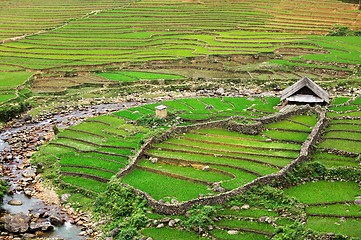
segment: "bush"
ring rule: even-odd
[[[355,31],[351,30],[346,26],[341,26],[337,25],[333,27],[332,31],[327,34],[327,36],[361,36],[361,31]]]
[[[0,198],[1,202],[0,200],[0,205],[2,205],[2,199],[7,192],[8,191],[8,187],[7,183],[3,180],[0,180]]]
[[[57,135],[59,132],[59,128],[55,125],[53,125],[52,129],[55,135]]]
[[[151,128],[156,128],[164,126],[171,126],[175,125],[179,123],[179,120],[176,119],[176,115],[173,113],[169,113],[168,111],[168,114],[166,118],[160,118],[153,115],[147,115],[143,116],[137,120],[137,125],[145,126]]]
[[[286,184],[294,184],[305,179],[317,179],[327,174],[327,170],[325,166],[322,163],[318,162],[307,162],[293,169],[291,172],[287,173],[287,174],[284,180]],[[279,183],[278,185],[283,185],[283,183]]]
[[[24,112],[30,108],[30,104],[21,102],[21,103],[13,105],[6,105],[1,107],[0,110],[0,120],[5,121],[7,121],[19,115]]]
[[[195,230],[201,228],[206,229],[209,225],[213,225],[214,223],[213,219],[216,215],[216,208],[213,206],[206,206],[197,205],[187,212],[190,214],[190,217],[183,223],[184,227],[190,230]]]
[[[230,200],[230,205],[241,206],[245,204],[261,206],[265,208],[273,209],[277,212],[285,212],[301,216],[304,214],[304,208],[303,204],[298,201],[297,200],[286,195],[282,190],[275,188],[265,185],[267,186],[257,186],[252,188],[241,195],[240,195]]]
[[[312,230],[308,229],[301,223],[296,221],[293,224],[285,226],[279,227],[276,234],[272,239],[279,240],[297,240],[312,239],[316,240],[317,239],[322,239],[320,235],[319,237],[318,234]]]
[[[145,226],[147,222],[147,218],[145,214],[146,206],[146,201],[139,197],[134,194],[131,189],[123,187],[119,179],[113,179],[109,184],[107,190],[98,197],[95,202],[95,212],[101,216],[107,216],[109,220],[107,225],[105,226],[105,230],[109,231],[115,228],[122,229],[116,234],[115,239],[130,239],[137,234],[137,231]]]

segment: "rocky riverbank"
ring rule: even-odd
[[[67,222],[75,224],[79,227],[79,235],[89,238],[94,238],[98,236],[96,229],[96,225],[92,223],[90,214],[75,210],[68,204],[62,205],[65,203],[67,195],[63,195],[60,200],[54,190],[44,185],[42,178],[38,175],[38,171],[41,166],[34,167],[30,163],[30,158],[32,154],[41,145],[50,140],[53,136],[51,120],[48,125],[35,125],[30,128],[25,128],[14,133],[7,140],[9,146],[2,152],[0,157],[2,166],[1,171],[3,178],[10,183],[10,187],[7,198],[5,198],[5,206],[19,206],[26,205],[27,198],[32,199],[39,199],[36,205],[29,208],[23,208],[24,212],[10,213],[4,213],[0,221],[3,225],[3,229],[1,229],[1,236],[5,239],[14,239],[17,237],[24,237],[31,238],[44,236],[46,232],[51,232],[57,227],[63,226]],[[23,193],[26,197],[21,197]]]
[[[42,166],[31,166],[30,159],[33,153],[37,151],[40,146],[52,139],[54,135],[53,126],[67,127],[76,124],[86,118],[133,106],[139,104],[134,102],[128,102],[120,104],[106,104],[80,109],[70,109],[56,114],[44,115],[37,119],[34,119],[30,116],[26,115],[14,122],[0,134],[0,138],[2,142],[0,150],[0,172],[4,179],[8,181],[10,185],[9,193],[4,199],[4,208],[6,211],[1,213],[0,222],[0,239],[11,239],[45,237],[53,239],[59,237],[53,233],[62,228],[72,229],[73,235],[65,239],[95,239],[99,238],[98,225],[101,224],[92,222],[92,217],[90,213],[76,210],[66,201],[70,194],[65,194],[60,197],[56,194],[55,190],[43,182],[43,180],[39,174],[42,170]],[[61,235],[59,238],[63,239]]]

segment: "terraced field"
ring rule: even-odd
[[[356,204],[355,200],[361,198],[361,191],[357,183],[351,182],[335,182],[320,181],[316,182],[311,182],[285,190],[285,193],[296,198],[307,205],[306,211],[307,215],[307,227],[323,233],[332,232],[338,234],[343,234],[352,237],[357,237],[361,236],[361,206]]]
[[[4,19],[8,19],[10,14],[16,13],[25,9],[24,14],[5,23],[17,26],[13,31],[9,31],[9,27],[5,24],[1,30],[4,38],[17,34],[22,35],[42,29],[44,33],[5,43],[0,46],[0,59],[5,67],[13,66],[31,69],[43,69],[68,66],[110,64],[108,63],[144,62],[152,60],[172,60],[181,58],[211,55],[254,54],[272,52],[278,49],[294,49],[301,53],[308,49],[319,49],[314,43],[302,34],[326,33],[336,24],[346,25],[356,29],[360,27],[360,15],[355,10],[356,6],[333,0],[324,0],[316,10],[311,0],[302,1],[302,8],[290,1],[235,1],[220,5],[218,1],[207,1],[202,4],[175,1],[159,2],[145,0],[137,2],[127,2],[101,1],[92,4],[70,3],[76,7],[66,14],[62,14],[68,3],[60,4],[38,2],[39,6],[28,10],[26,4],[18,6],[14,4],[5,9],[7,13],[2,15]],[[34,22],[41,20],[42,25],[36,26],[30,21],[25,24],[24,20],[31,14]],[[62,21],[70,21],[60,28],[48,32],[49,25],[56,27]],[[49,19],[49,15],[38,10],[46,10],[53,7],[55,16]],[[87,10],[87,17],[82,17]],[[21,29],[28,28],[27,32]],[[221,5],[223,10],[218,10]]]
[[[290,117],[282,121],[264,125],[264,130],[258,135],[250,135],[234,132],[221,128],[203,128],[176,135],[147,149],[132,171],[122,176],[121,182],[147,193],[156,200],[173,203],[186,201],[202,196],[215,195],[244,185],[259,177],[278,172],[299,156],[301,145],[307,138],[317,121],[317,116],[313,112]],[[126,166],[146,139],[170,128],[172,124],[185,125],[236,116],[241,118],[232,121],[240,123],[253,123],[260,117],[272,114],[276,111],[273,107],[280,101],[276,98],[224,98],[213,98],[180,99],[139,106],[107,115],[89,119],[60,133],[55,140],[41,150],[35,161],[44,160],[60,171],[60,182],[68,191],[72,189],[93,195],[106,190],[108,180]],[[358,202],[361,192],[358,183],[345,181],[331,181],[319,180],[281,190],[269,188],[261,197],[247,193],[237,197],[221,207],[208,233],[216,239],[270,239],[281,236],[283,230],[293,228],[295,223],[306,221],[305,229],[311,229],[321,234],[331,232],[357,238],[360,234],[360,206]],[[312,156],[311,161],[321,162],[329,172],[336,173],[348,169],[354,173],[359,168],[358,151],[343,153],[350,150],[343,147],[358,149],[350,144],[327,143],[333,139],[330,133],[339,131],[348,132],[358,131],[359,117],[354,117],[352,113],[359,111],[360,98],[341,97],[333,99],[328,112],[330,124]],[[175,239],[201,239],[200,235],[179,228],[188,216],[178,216],[183,220],[174,227],[152,227],[141,229],[141,235],[155,239],[166,239],[169,234]],[[169,119],[155,128],[143,121],[154,116],[154,107],[160,104],[167,105],[169,112]],[[345,134],[345,138],[337,139],[340,143],[354,140],[351,134]],[[155,217],[152,221],[166,217],[159,214],[159,218]]]
[[[90,119],[81,124],[71,128],[67,129],[57,136],[57,139],[51,142],[42,152],[43,157],[53,160],[58,159],[57,161],[60,165],[61,178],[65,183],[84,190],[92,192],[101,192],[105,190],[107,181],[128,163],[129,157],[133,155],[139,147],[140,141],[148,131],[146,128],[139,127],[128,124],[122,119],[111,115],[107,116],[102,116]]]
[[[162,104],[168,107],[167,111],[171,114],[173,114],[187,122],[195,122],[200,121],[222,119],[233,116],[242,116],[249,121],[253,118],[261,117],[273,113],[277,111],[273,108],[279,103],[279,98],[271,97],[267,97],[262,99],[248,98],[242,97],[238,98],[228,97],[222,98],[213,98],[181,99],[162,102]],[[137,120],[147,115],[154,113],[154,107],[160,104],[149,104],[119,112],[114,114],[120,117],[131,120]]]
[[[1,72],[0,70],[0,105],[1,105],[6,102],[13,99],[17,99],[18,93],[17,87],[22,84],[26,82],[32,74],[33,73],[25,72]]]
[[[59,26],[67,22],[70,22],[77,18],[82,17],[91,12],[103,9],[109,9],[122,6],[128,2],[126,1],[103,0],[97,1],[74,1],[72,0],[64,2],[54,1],[46,1],[42,0],[34,2],[30,2],[21,0],[6,0],[2,2],[2,7],[0,10],[0,22],[2,23],[0,29],[0,42],[5,40],[38,32],[39,31],[47,31]]]
[[[216,222],[216,229],[211,231],[211,234],[218,239],[245,239],[243,240],[250,239],[260,240],[263,239],[269,239],[275,234],[276,228],[270,223],[275,221],[279,217],[277,213],[268,209],[262,208],[251,208],[253,209],[241,210],[236,210],[226,209],[218,213],[220,220]],[[228,233],[230,230],[234,232],[232,235]],[[267,218],[267,222],[265,221]]]
[[[137,163],[137,168],[123,178],[123,182],[148,193],[157,200],[161,199],[168,201],[175,199],[179,201],[189,200],[200,195],[211,195],[217,192],[222,192],[236,188],[250,182],[258,177],[277,172],[297,157],[299,153],[301,145],[306,139],[317,119],[314,115],[308,116],[297,116],[285,121],[264,126],[269,129],[261,135],[249,135],[233,132],[223,129],[204,129],[193,131],[177,136],[166,141],[155,145],[145,153],[145,158]],[[298,136],[296,142],[289,136]],[[286,126],[282,129],[276,128],[280,126]],[[285,133],[278,134],[278,130]]]
[[[354,99],[341,99],[332,106],[328,115],[331,118],[330,125],[327,129],[327,131],[323,138],[324,142],[320,143],[319,147],[325,149],[332,149],[339,150],[355,154],[361,153],[361,98]]]

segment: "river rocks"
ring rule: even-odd
[[[8,204],[14,206],[19,206],[23,205],[23,202],[19,200],[15,199],[13,199],[9,201]]]
[[[56,215],[51,215],[49,218],[51,224],[55,226],[60,226],[64,224],[65,220],[60,217]]]
[[[54,226],[50,224],[52,223],[46,221],[44,222],[43,222],[39,220],[35,222],[31,222],[30,225],[30,230],[33,231],[44,231],[42,232],[50,231],[54,229]]]
[[[35,171],[33,169],[29,168],[28,168],[24,170],[23,171],[22,173],[23,177],[28,178],[32,178],[36,176]]]
[[[62,194],[60,199],[62,203],[66,202],[67,200],[71,195],[72,194]]]
[[[25,233],[29,228],[30,217],[27,215],[23,213],[19,213],[15,214],[9,214],[5,216],[5,222],[4,227],[8,232],[15,233]]]

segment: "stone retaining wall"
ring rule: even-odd
[[[174,204],[159,202],[147,193],[128,185],[122,184],[132,189],[134,193],[143,197],[148,201],[148,203],[156,212],[169,215],[183,214],[193,206],[198,204],[203,205],[208,205],[223,204],[231,197],[239,195],[252,187],[261,184],[270,184],[275,181],[283,181],[286,174],[293,169],[299,164],[309,159],[313,149],[313,145],[320,139],[322,132],[328,123],[325,110],[319,107],[311,108],[308,106],[303,106],[285,113],[280,113],[272,116],[255,119],[261,122],[261,125],[270,123],[283,120],[297,114],[301,114],[310,110],[319,115],[318,121],[312,130],[307,139],[302,145],[299,156],[293,161],[282,169],[277,173],[260,177],[247,184],[227,192],[211,196],[200,197],[198,198],[183,202]],[[238,117],[231,117],[231,118],[224,120],[199,124],[188,126],[177,127],[170,129],[160,136],[153,137],[146,142],[141,148],[130,164],[120,172],[117,175],[117,177],[123,177],[135,168],[137,162],[144,156],[144,152],[150,148],[155,143],[164,141],[178,134],[197,129],[211,127],[229,127],[229,122]],[[240,124],[241,127],[234,128],[241,131],[247,127],[254,126],[254,130],[260,128],[259,124],[244,125]]]

